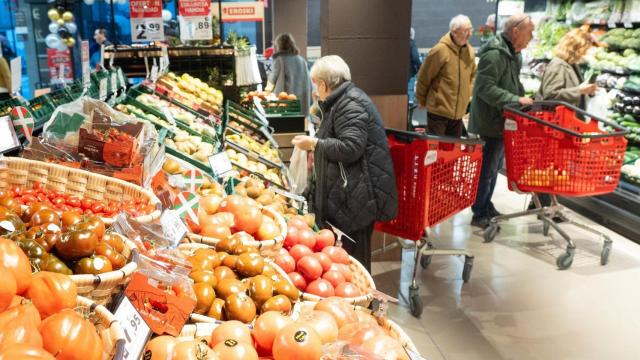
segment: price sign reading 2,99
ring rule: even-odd
[[[132,37],[132,41],[137,42],[164,41],[164,31],[161,17],[157,19],[131,19],[132,29],[131,28]]]

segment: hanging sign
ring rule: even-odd
[[[260,2],[224,2],[221,4],[222,10],[222,14],[220,18],[224,22],[249,22],[264,21],[264,5]]]
[[[84,86],[88,86],[91,80],[90,77],[90,62],[89,41],[81,41],[81,48],[82,70],[82,81]]]
[[[182,40],[207,40],[212,39],[211,8],[211,2],[208,0],[181,0],[179,3],[179,12],[180,34]]]
[[[141,42],[164,41],[164,32],[162,14],[162,0],[130,0],[130,11],[132,42]]]

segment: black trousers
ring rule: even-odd
[[[371,272],[371,238],[373,231],[374,223],[360,230],[348,234],[356,243],[351,242],[349,239],[343,238],[342,243],[343,248],[353,257],[361,263],[366,268],[369,273]]]
[[[450,119],[431,113],[427,113],[427,130],[428,134],[443,136],[460,137],[468,135],[463,122],[461,119],[455,120]]]

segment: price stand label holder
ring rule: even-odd
[[[105,101],[107,97],[107,86],[108,88],[107,79],[105,78],[103,78],[99,80],[99,98],[101,101]]]
[[[327,221],[326,222],[332,229],[332,230],[336,235],[336,246],[342,246],[342,238],[344,237],[354,243],[356,243],[356,241],[347,235],[342,231]]]
[[[123,296],[121,301],[114,314],[120,325],[125,335],[125,342],[124,351],[121,358],[127,360],[129,359],[134,360],[140,359],[147,341],[151,335],[151,330],[138,311],[127,297]]]
[[[232,164],[227,155],[223,150],[222,152],[213,155],[208,158],[211,168],[215,176],[219,178],[222,178],[233,170]]]
[[[160,223],[162,227],[165,238],[171,242],[173,246],[177,246],[181,240],[185,237],[189,230],[175,210],[167,209],[162,214],[160,218]]]

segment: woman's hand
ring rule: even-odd
[[[592,84],[584,83],[580,85],[579,86],[579,90],[581,94],[586,95],[594,95],[597,89],[597,85],[596,84]]]
[[[318,141],[318,139],[314,137],[303,135],[297,135],[299,136],[295,136],[292,140],[292,144],[302,150],[308,151],[312,151],[315,150],[316,145]]]

